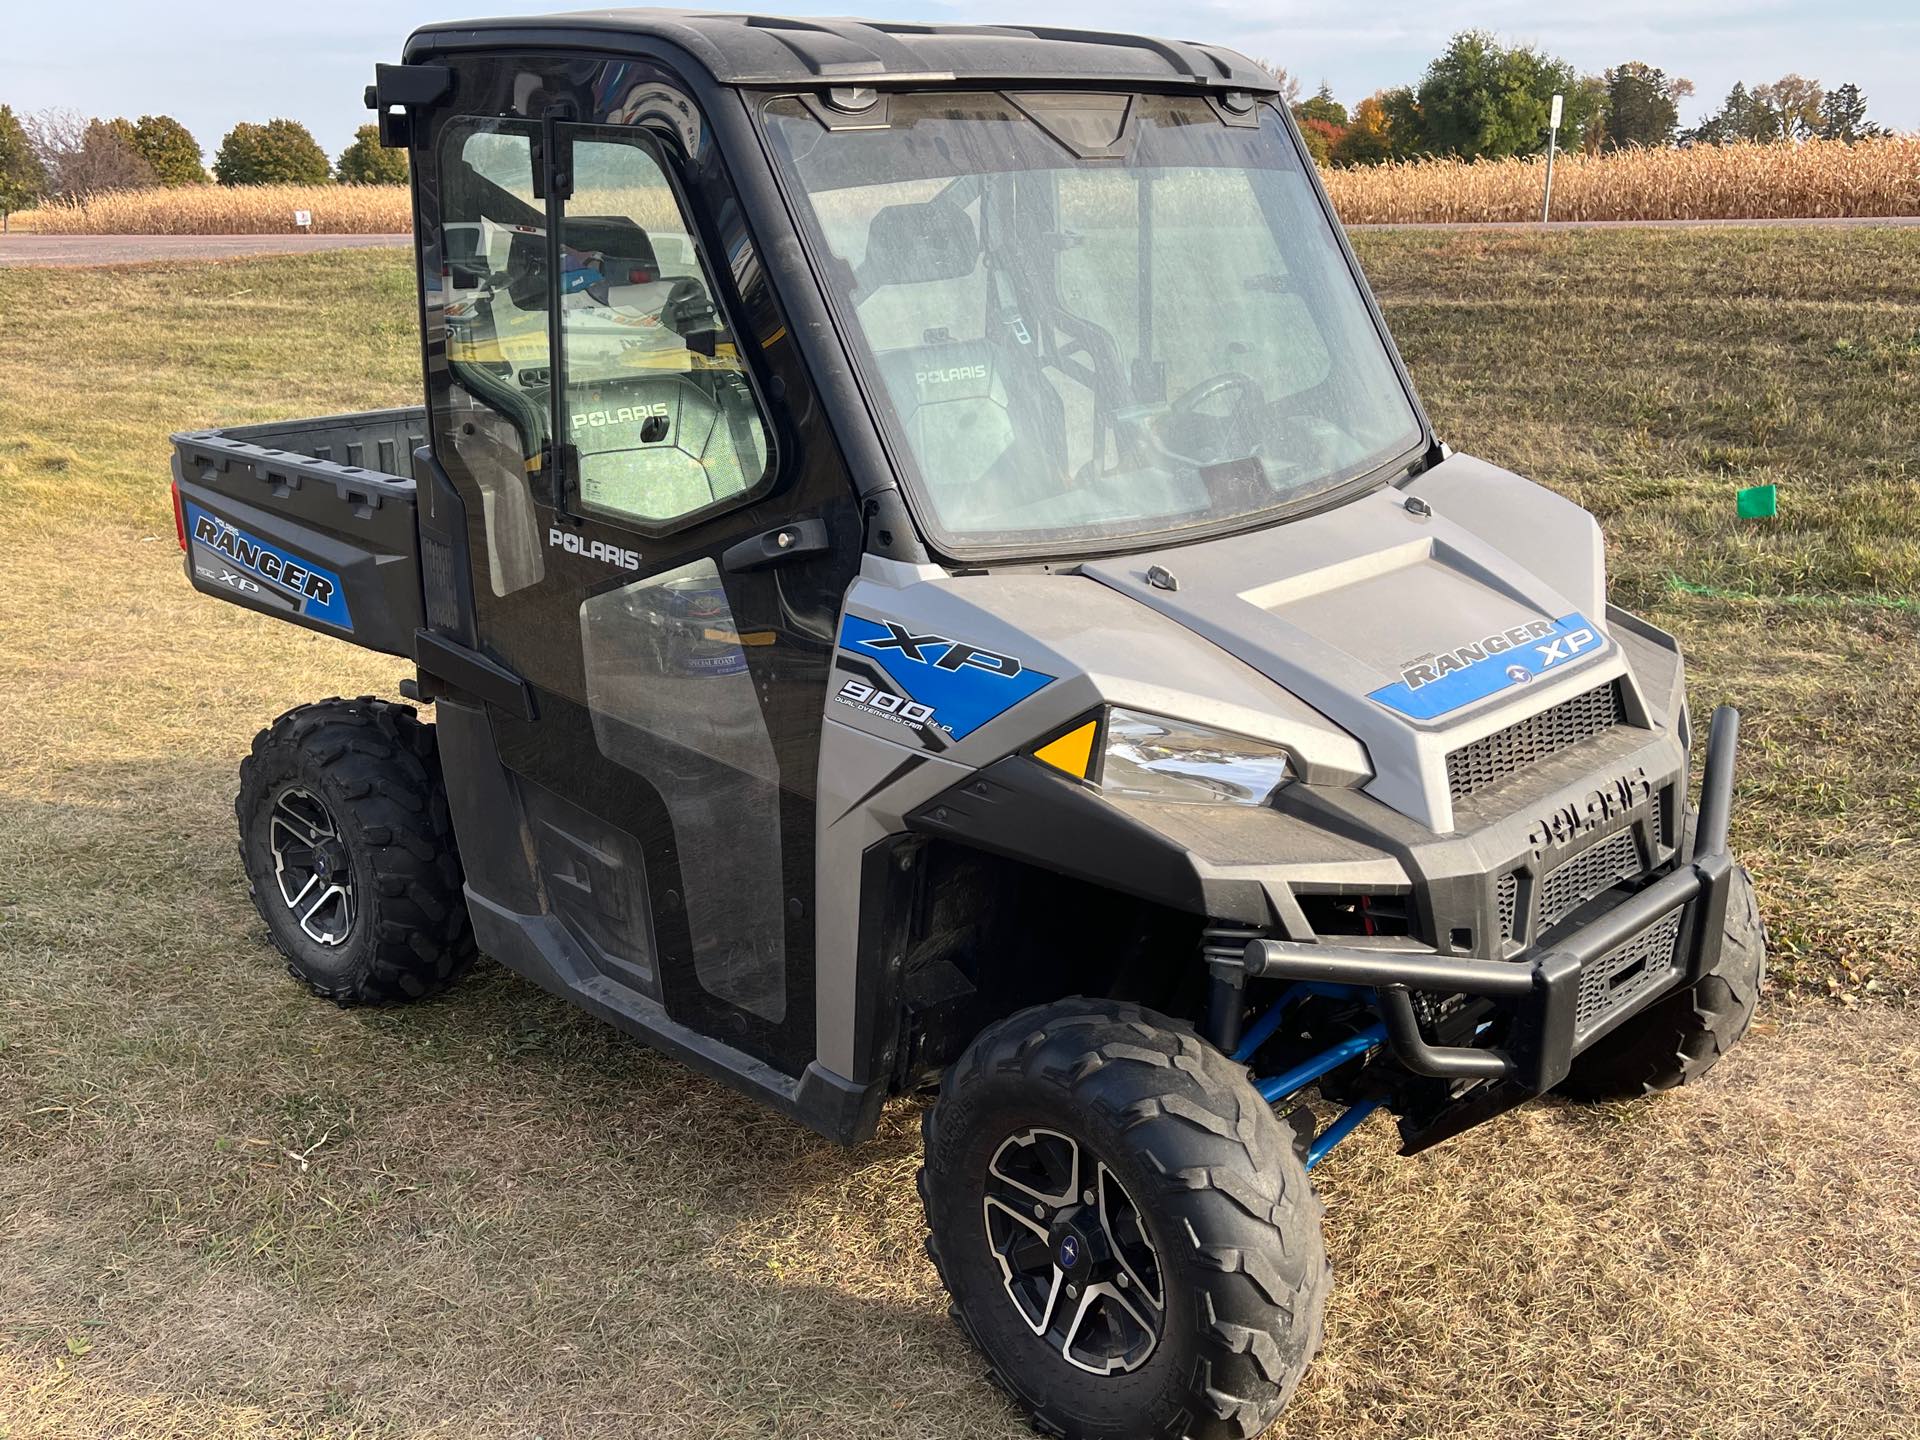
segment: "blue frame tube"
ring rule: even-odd
[[[1310,1170],[1378,1108],[1381,1102],[1377,1098],[1360,1102],[1351,1106],[1312,1141],[1307,1151],[1306,1168]]]
[[[1315,995],[1326,997],[1371,1002],[1372,992],[1367,988],[1322,982],[1301,981],[1289,986],[1246,1033],[1231,1058],[1242,1063],[1248,1061],[1273,1034],[1284,1020],[1286,1011],[1295,1001]]]
[[[1377,1023],[1279,1075],[1254,1082],[1258,1091],[1268,1103],[1277,1103],[1341,1065],[1380,1046],[1387,1038],[1385,1023]],[[1326,982],[1300,981],[1288,987],[1247,1032],[1232,1056],[1235,1061],[1245,1063],[1280,1027],[1288,1010],[1296,1001],[1312,996],[1371,1002],[1373,993],[1367,988]],[[1310,1170],[1382,1104],[1377,1098],[1353,1104],[1312,1141],[1307,1152],[1305,1166]]]
[[[1288,1096],[1346,1062],[1375,1048],[1385,1042],[1387,1036],[1384,1024],[1378,1023],[1336,1044],[1320,1054],[1279,1075],[1255,1082],[1264,1100],[1274,1103]]]

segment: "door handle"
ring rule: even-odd
[[[800,557],[825,553],[830,547],[828,531],[823,519],[813,518],[789,523],[736,543],[722,552],[721,563],[725,570],[736,573],[754,570]]]

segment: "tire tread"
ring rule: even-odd
[[[922,1114],[925,1156],[916,1185],[928,1218],[927,1252],[950,1294],[958,1294],[940,1234],[935,1173],[945,1153],[944,1120],[963,1094],[998,1078],[1066,1088],[1072,1101],[1111,1116],[1134,1144],[1143,1169],[1160,1180],[1152,1204],[1193,1247],[1194,1269],[1203,1277],[1195,1335],[1200,1358],[1187,1389],[1186,1409],[1145,1419],[1163,1440],[1251,1440],[1282,1408],[1319,1345],[1330,1272],[1320,1231],[1321,1210],[1288,1134],[1253,1089],[1245,1071],[1183,1024],[1128,1004],[1073,1001],[1021,1012],[986,1028],[944,1077],[938,1099]],[[995,1359],[962,1304],[954,1304],[955,1317],[989,1363],[995,1383],[1015,1397],[1042,1433],[1092,1440],[1069,1413]]]
[[[433,731],[411,707],[363,695],[352,700],[337,697],[296,707],[259,732],[240,768],[240,788],[235,807],[250,898],[284,957],[290,974],[320,996],[344,1005],[383,1004],[419,998],[444,988],[470,966],[476,953]],[[371,939],[362,963],[343,976],[329,977],[306,969],[276,930],[265,883],[250,852],[249,829],[255,813],[286,768],[300,764],[328,789],[345,842],[367,854],[374,882],[362,905],[362,917],[371,921]]]

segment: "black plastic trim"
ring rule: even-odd
[[[721,565],[727,571],[736,573],[756,570],[784,561],[826,553],[831,548],[830,535],[824,522],[816,517],[786,524],[740,541],[726,548],[721,557]]]
[[[366,94],[367,108],[383,108],[389,106],[411,107],[431,104],[446,95],[452,88],[452,72],[448,66],[431,64],[394,64],[382,62],[375,65],[375,81]]]
[[[416,514],[419,529],[421,581],[426,627],[471,647],[477,638],[466,507],[452,481],[427,444],[414,451],[414,470],[418,499]]]
[[[415,30],[405,46],[406,55],[479,49],[509,51],[531,45],[558,46],[617,54],[671,47],[685,52],[702,75],[723,86],[796,88],[909,87],[984,81],[1132,88],[1154,85],[1267,95],[1277,88],[1271,73],[1226,47],[1108,32],[1037,26],[942,25],[917,22],[634,10],[430,23]]]
[[[521,676],[476,650],[422,628],[416,632],[416,664],[429,685],[436,689],[443,684],[495,707],[510,716],[529,722],[537,717],[537,709],[532,688]]]
[[[377,63],[375,67],[376,81],[363,92],[365,107],[377,113],[379,142],[384,148],[409,148],[412,140],[411,109],[435,103],[452,89],[452,70],[445,65]]]
[[[581,969],[569,938],[551,916],[520,914],[490,900],[467,886],[467,898],[479,947],[509,968],[677,1060],[729,1084],[833,1140],[852,1145],[873,1136],[886,1092],[885,1082],[862,1084],[840,1076],[813,1060],[796,1079],[715,1038],[673,1020],[657,1001]]]
[[[1207,892],[1189,851],[1112,805],[1087,786],[1025,756],[1010,756],[995,762],[928,801],[905,817],[911,830],[938,835],[1196,915],[1209,915]]]

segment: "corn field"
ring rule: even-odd
[[[1627,150],[1594,156],[1562,155],[1555,164],[1552,215],[1559,220],[1765,219],[1920,215],[1920,135],[1851,144],[1835,141]],[[1342,221],[1349,224],[1533,221],[1540,217],[1545,161],[1536,157],[1493,161],[1423,160],[1324,172],[1325,182]]]
[[[1920,215],[1920,135],[1848,144],[1832,141],[1632,150],[1596,156],[1563,155],[1555,166],[1553,216],[1562,220],[1766,219]],[[82,200],[54,203],[12,217],[17,230],[66,234],[250,234],[291,232],[294,210],[309,210],[315,233],[401,233],[411,228],[409,193],[401,186],[322,185],[318,186],[198,187],[117,192]],[[1431,159],[1325,172],[1326,184],[1344,223],[1527,222],[1538,219],[1545,161],[1536,158],[1487,161]]]
[[[87,198],[49,203],[11,217],[15,230],[52,234],[274,234],[295,232],[294,211],[310,211],[312,232],[332,234],[401,233],[411,230],[411,208],[408,188],[400,185],[323,184],[227,187],[207,185],[109,192]]]

